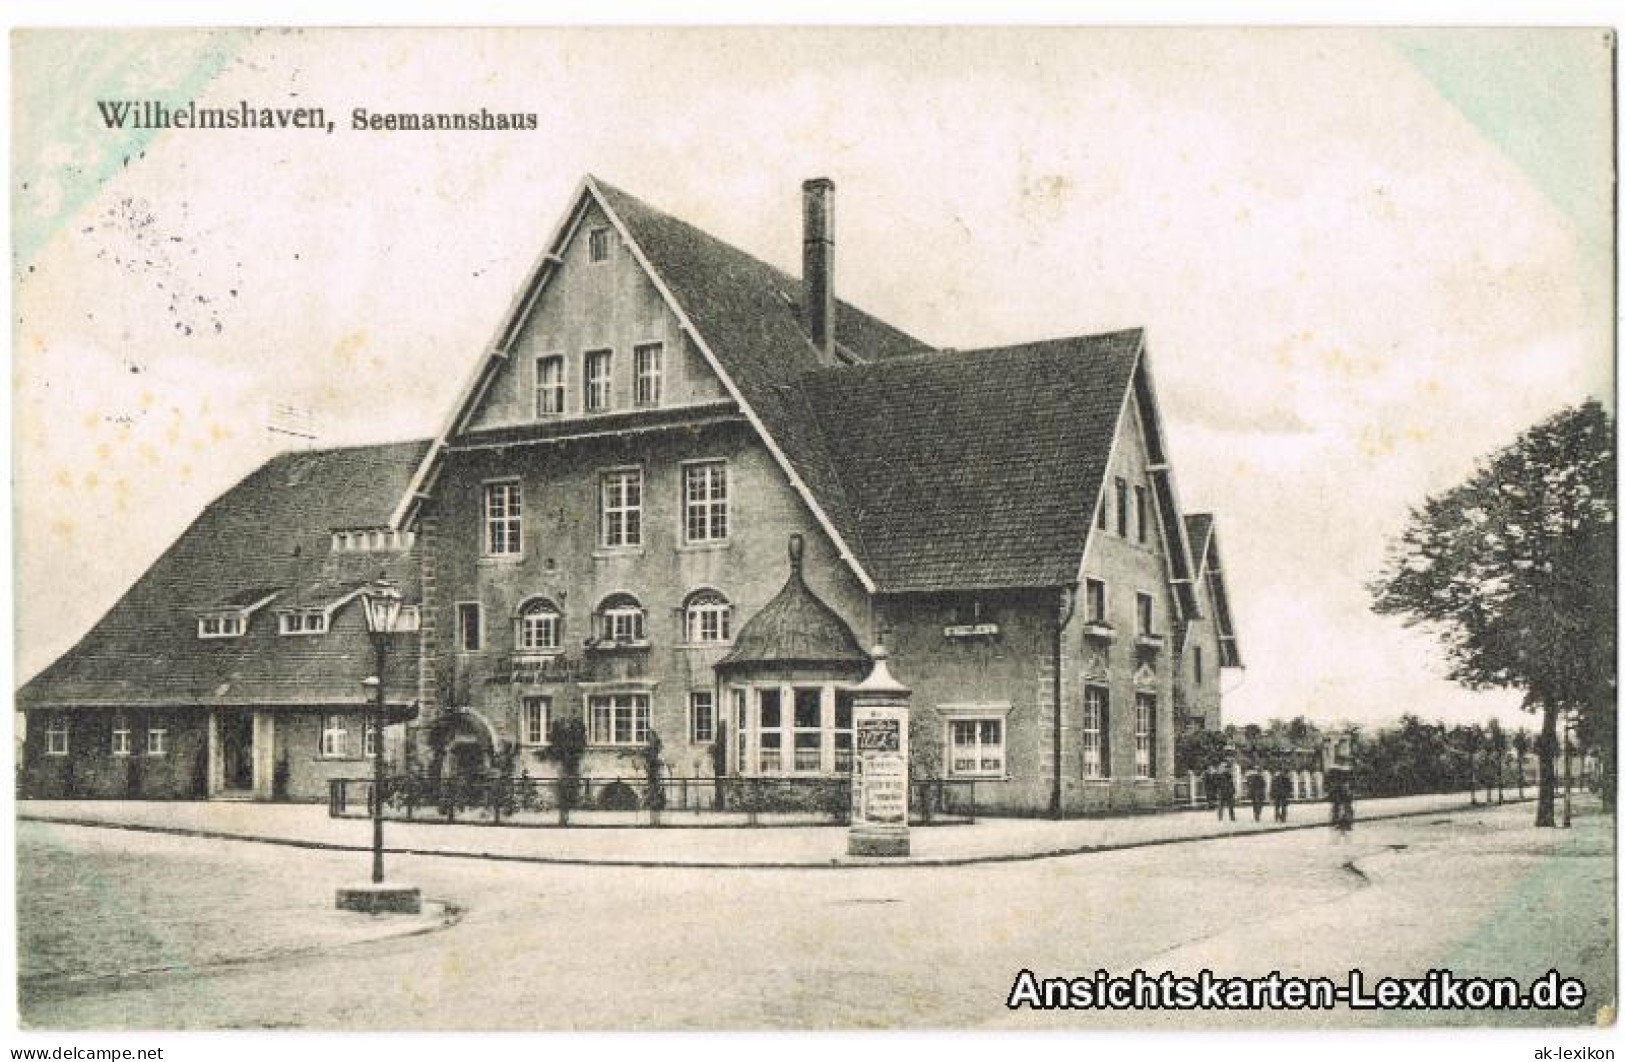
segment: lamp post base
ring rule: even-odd
[[[422,904],[420,889],[412,886],[385,884],[369,884],[352,887],[341,887],[336,890],[336,908],[370,914],[390,913],[411,914],[421,914]]]
[[[848,855],[868,857],[907,857],[910,853],[909,829],[905,826],[885,826],[863,825],[850,827],[848,834]]]

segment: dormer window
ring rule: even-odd
[[[619,594],[606,599],[600,610],[600,633],[602,642],[615,645],[631,645],[642,644],[646,641],[645,626],[645,612],[638,600],[627,594]]]
[[[241,613],[233,612],[231,613],[216,613],[203,616],[198,620],[198,637],[204,639],[229,638],[241,637],[245,629],[245,621]]]
[[[606,227],[593,228],[589,233],[589,258],[592,263],[599,263],[607,261],[610,257],[611,239],[610,229]]]
[[[325,610],[316,609],[308,610],[292,610],[279,613],[279,633],[284,636],[295,635],[317,635],[326,633],[328,629],[328,616]]]
[[[338,530],[332,533],[332,551],[337,552],[363,552],[400,551],[410,549],[415,541],[415,532],[394,530],[385,528]]]

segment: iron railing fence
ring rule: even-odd
[[[852,787],[848,778],[739,777],[709,778],[663,778],[652,788],[646,779],[634,777],[581,777],[572,785],[561,779],[464,775],[436,779],[424,774],[389,775],[384,779],[385,817],[397,820],[526,825],[744,825],[843,824],[849,820]],[[913,780],[910,785],[910,820],[921,825],[973,822],[976,817],[976,789],[974,780]],[[364,817],[371,814],[374,785],[372,778],[336,778],[329,782],[329,814],[333,817]]]

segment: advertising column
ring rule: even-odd
[[[872,651],[873,671],[852,691],[854,740],[851,819],[848,842],[848,855],[890,857],[907,856],[910,852],[908,818],[909,788],[908,701],[911,691],[890,675],[885,647],[878,646]]]

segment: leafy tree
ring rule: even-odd
[[[578,805],[581,795],[581,765],[587,746],[586,727],[579,716],[561,720],[553,725],[549,743],[543,755],[559,764],[559,773],[555,783],[561,824],[567,824],[570,812]]]
[[[1492,718],[1486,726],[1486,740],[1493,764],[1493,782],[1497,791],[1497,803],[1504,803],[1504,767],[1509,744],[1508,736],[1498,720]]]
[[[1179,734],[1175,747],[1176,773],[1193,772],[1201,775],[1225,760],[1226,739],[1220,731],[1196,730]]]
[[[641,751],[641,764],[644,771],[648,792],[645,802],[646,806],[651,812],[651,820],[654,825],[659,825],[659,813],[666,807],[666,796],[662,783],[664,765],[661,756],[663,744],[658,732],[651,728],[648,732],[646,742]]]
[[[1516,781],[1519,799],[1522,799],[1525,781],[1525,764],[1526,758],[1532,746],[1532,737],[1526,728],[1521,727],[1512,734],[1511,742],[1516,758]]]
[[[1455,747],[1464,755],[1466,760],[1464,773],[1469,791],[1471,804],[1477,805],[1477,770],[1479,753],[1484,744],[1484,731],[1477,724],[1457,727],[1453,735]]]
[[[1376,611],[1429,631],[1442,643],[1452,679],[1471,689],[1507,688],[1523,690],[1525,709],[1542,715],[1542,733],[1536,747],[1542,765],[1535,825],[1554,826],[1558,714],[1575,712],[1603,762],[1606,791],[1613,791],[1614,766],[1611,742],[1605,750],[1601,738],[1613,732],[1615,704],[1615,491],[1614,422],[1598,402],[1564,409],[1521,434],[1512,444],[1484,459],[1465,482],[1414,507],[1402,534],[1390,544],[1384,568],[1369,585]]]

